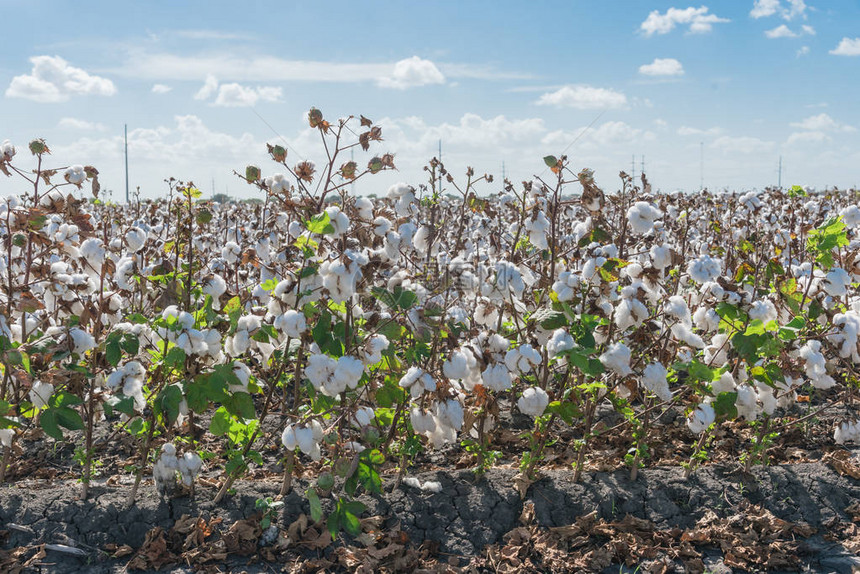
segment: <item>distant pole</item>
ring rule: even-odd
[[[632,157],[631,164],[631,178],[635,180],[635,153]]]
[[[506,178],[505,163],[503,160],[502,165],[502,181],[503,185]]]
[[[700,191],[704,189],[704,143],[700,141]]]
[[[438,146],[438,150],[439,158],[438,158],[441,163],[442,159],[442,141],[443,140],[439,139]]]
[[[126,201],[127,205],[130,202],[129,197],[129,186],[128,153],[127,124],[125,123],[124,130],[124,135],[125,175],[125,191]]]
[[[779,159],[778,180],[778,186],[781,190],[782,186],[781,180],[782,164],[782,156],[780,156]]]
[[[643,155],[641,160],[640,173],[643,174],[645,173],[645,156]]]

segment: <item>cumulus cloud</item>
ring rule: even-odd
[[[800,122],[789,124],[793,127],[811,131],[828,132],[855,132],[856,128],[846,124],[842,124],[836,121],[824,112],[807,118]]]
[[[667,34],[679,25],[689,25],[689,33],[706,33],[712,30],[713,24],[730,22],[729,19],[721,18],[714,14],[710,14],[708,6],[702,6],[698,8],[690,7],[685,9],[669,8],[663,15],[657,10],[652,11],[640,26],[640,30],[647,36],[651,36],[655,34]]]
[[[280,100],[282,95],[282,88],[278,87],[249,87],[241,85],[237,83],[221,84],[218,89],[218,94],[213,105],[224,107],[247,107],[254,106],[258,101],[275,102]]]
[[[715,136],[721,134],[723,130],[718,127],[714,127],[707,129],[702,129],[686,126],[682,126],[677,129],[677,134],[681,136]]]
[[[684,74],[684,70],[682,65],[677,59],[669,58],[655,58],[651,64],[646,64],[639,67],[639,73],[644,75],[653,76],[679,76]]]
[[[758,138],[747,136],[731,137],[733,136],[721,136],[712,142],[711,147],[728,154],[730,153],[746,155],[768,152],[774,148],[774,143],[769,141],[765,141]]]
[[[63,102],[75,95],[89,95],[112,96],[118,91],[112,81],[106,78],[91,75],[81,68],[73,67],[65,60],[57,56],[36,56],[29,59],[33,65],[30,74],[15,76],[5,92],[6,97],[21,98],[46,103]]]
[[[537,105],[545,105],[563,108],[571,108],[584,110],[588,109],[621,108],[627,106],[627,97],[622,93],[611,89],[599,88],[588,85],[569,85],[552,92],[545,93],[536,101]]]
[[[796,57],[801,57],[806,55],[809,54],[810,50],[809,46],[804,45],[796,51]]]
[[[160,95],[168,93],[172,91],[172,87],[164,84],[155,83],[152,87],[151,92]]]
[[[786,146],[809,144],[818,144],[830,141],[832,139],[826,133],[819,131],[805,131],[803,132],[795,132],[789,135],[786,141]]]
[[[831,55],[850,56],[860,56],[860,37],[852,39],[845,37],[843,37],[838,46],[829,52]]]
[[[799,33],[792,30],[784,24],[770,30],[765,31],[765,36],[770,39],[783,38],[796,38],[802,35],[815,35],[815,30],[812,26],[806,25],[802,25]]]
[[[804,0],[788,0],[787,5],[783,5],[779,0],[756,0],[750,14],[752,18],[757,19],[765,17],[769,17],[778,14],[787,21],[799,16],[805,18],[807,7]]]
[[[210,98],[218,89],[218,79],[210,73],[206,78],[203,85],[194,96],[194,99],[199,100],[205,100]]]
[[[65,117],[59,121],[58,126],[61,128],[71,129],[81,131],[106,131],[107,128],[102,123],[92,122],[70,117]]]
[[[381,77],[376,81],[381,88],[403,89],[445,83],[445,77],[435,64],[429,60],[422,59],[416,56],[396,62],[390,75]]]

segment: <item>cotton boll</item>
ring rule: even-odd
[[[64,173],[64,179],[69,183],[79,186],[86,178],[86,173],[84,167],[81,165],[74,165],[66,169]]]
[[[385,237],[391,229],[392,225],[391,221],[382,216],[378,216],[372,221],[373,227],[373,233],[379,237]]]
[[[671,331],[673,335],[677,340],[697,349],[702,349],[706,347],[704,340],[698,335],[692,332],[689,326],[682,323],[678,323],[672,326]]]
[[[649,254],[652,260],[652,264],[656,269],[663,270],[671,264],[672,259],[671,248],[666,245],[655,245],[650,248]]]
[[[685,326],[688,327],[692,326],[692,322],[689,308],[683,297],[675,295],[670,297],[664,306],[664,311],[666,315],[675,319]]]
[[[406,374],[399,380],[399,387],[408,388],[413,398],[417,398],[425,391],[436,391],[436,383],[430,375],[418,367],[412,367],[409,368]]]
[[[716,311],[710,308],[701,305],[693,314],[693,321],[696,327],[701,330],[707,332],[711,332],[716,331],[719,325],[720,318]]]
[[[658,397],[661,401],[669,401],[673,397],[668,385],[667,378],[668,370],[660,363],[655,362],[646,366],[639,380],[643,387]]]
[[[841,297],[847,294],[851,284],[851,277],[844,269],[838,268],[832,268],[826,275],[821,285],[825,292],[832,297]]]
[[[366,341],[364,346],[362,349],[362,360],[365,365],[374,365],[378,363],[382,360],[382,354],[389,346],[389,340],[384,335],[375,335]]]
[[[353,416],[353,422],[355,426],[362,428],[370,425],[376,416],[373,408],[367,406],[363,406],[358,408],[356,412]]]
[[[442,364],[443,374],[450,379],[461,379],[466,377],[469,372],[466,354],[462,351],[457,350],[451,353],[446,361]]]
[[[531,372],[533,367],[541,363],[541,358],[540,353],[529,344],[524,344],[517,348],[509,350],[505,356],[505,364],[511,373],[527,373]]]
[[[202,467],[202,459],[194,452],[186,452],[182,457],[178,459],[178,469],[182,477],[183,484],[190,486]]]
[[[658,209],[643,201],[639,201],[629,208],[627,212],[627,218],[634,232],[640,234],[644,234],[653,230],[655,220],[662,216],[662,212]]]
[[[143,249],[147,240],[147,232],[138,227],[132,227],[126,232],[125,239],[126,245],[130,253],[136,253]]]
[[[96,343],[94,337],[89,333],[79,328],[73,328],[69,330],[69,335],[72,341],[72,352],[82,357],[86,352],[96,347]]]
[[[736,386],[737,397],[735,403],[739,417],[743,418],[748,421],[754,421],[758,416],[759,411],[757,402],[758,398],[756,391],[747,383]]]
[[[13,438],[15,433],[14,429],[10,428],[0,429],[0,446],[7,448],[11,448]]]
[[[276,318],[274,322],[274,327],[289,337],[299,339],[307,329],[306,319],[303,313],[295,310],[289,310]]]
[[[325,211],[329,216],[331,226],[335,229],[332,233],[332,237],[339,237],[348,231],[349,225],[350,223],[347,215],[336,206],[330,206]]]
[[[721,263],[719,260],[712,258],[708,255],[704,255],[696,259],[692,260],[688,265],[687,272],[696,283],[702,284],[714,280],[721,275]]]
[[[710,404],[704,403],[700,403],[690,414],[687,420],[687,427],[695,434],[700,434],[706,430],[714,423],[716,416],[713,408]]]
[[[649,314],[647,307],[638,299],[634,298],[622,298],[619,302],[614,311],[614,321],[617,327],[623,331],[629,328],[639,326],[648,318]]]
[[[321,386],[329,380],[333,376],[337,363],[333,358],[323,354],[311,354],[304,369],[304,373],[316,390],[320,390]]]
[[[856,421],[845,421],[839,424],[835,430],[834,435],[834,441],[838,444],[842,444],[849,442],[860,443],[860,423]]]
[[[524,391],[522,395],[518,400],[517,404],[520,411],[524,414],[535,417],[541,416],[546,409],[549,403],[549,397],[545,390],[538,387],[529,387]]]
[[[410,412],[410,419],[414,432],[421,434],[433,432],[436,426],[435,419],[432,414],[423,412],[419,407],[413,407]]]
[[[54,392],[55,386],[50,383],[44,383],[38,380],[35,380],[32,385],[28,395],[31,402],[35,408],[40,409],[46,406]]]
[[[736,385],[734,378],[729,370],[722,374],[718,380],[712,382],[711,385],[713,391],[715,395],[725,392],[730,392],[734,390]]]
[[[482,381],[484,386],[495,391],[500,392],[511,388],[511,378],[510,373],[504,364],[499,364],[488,365],[482,373]]]
[[[765,324],[766,324],[777,319],[778,315],[775,305],[769,300],[758,300],[753,302],[748,312],[748,314],[751,320],[760,320]]]
[[[554,330],[550,339],[546,344],[547,352],[551,358],[556,356],[564,351],[574,348],[574,342],[572,336],[562,328]]]
[[[238,244],[232,241],[228,241],[224,246],[221,251],[221,257],[229,264],[233,265],[238,261],[241,250]]]
[[[600,355],[599,359],[605,367],[622,376],[628,376],[633,372],[630,367],[631,351],[627,346],[622,343],[618,342],[609,346],[604,353]]]

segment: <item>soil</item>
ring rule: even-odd
[[[513,485],[514,469],[494,469],[478,480],[471,471],[420,473],[416,478],[441,482],[442,492],[423,491],[404,484],[392,491],[393,481],[388,479],[382,496],[361,496],[368,509],[365,515],[380,517],[373,524],[375,541],[366,544],[342,534],[338,542],[315,550],[308,536],[291,550],[276,551],[274,563],[264,560],[274,554],[256,551],[245,557],[233,553],[218,562],[220,570],[206,570],[207,564],[182,565],[179,561],[162,569],[167,572],[216,571],[276,572],[314,564],[334,570],[353,570],[343,554],[357,554],[381,540],[379,533],[397,532],[402,545],[418,549],[418,561],[434,569],[459,567],[479,571],[556,571],[566,563],[574,571],[632,572],[636,570],[669,572],[702,571],[717,573],[764,570],[850,573],[859,564],[860,536],[856,527],[860,480],[838,473],[829,463],[817,462],[754,468],[749,476],[721,465],[703,466],[685,480],[683,468],[644,468],[633,482],[626,471],[587,473],[579,484],[573,482],[571,471],[551,470],[529,487],[523,500]],[[255,516],[255,500],[276,495],[281,485],[275,480],[239,481],[235,493],[217,506],[212,503],[215,488],[200,486],[193,497],[160,498],[151,485],[144,484],[135,507],[125,507],[128,485],[95,485],[88,501],[77,500],[81,486],[73,482],[26,480],[0,488],[0,535],[4,540],[0,566],[12,570],[10,555],[33,572],[88,573],[121,572],[156,526],[168,533],[185,515],[224,527]],[[310,510],[303,494],[306,484],[298,480],[280,512],[276,523],[285,532]],[[583,558],[626,540],[628,552],[611,550],[610,564],[595,554],[589,567],[577,568]],[[85,552],[81,558],[50,550],[38,556],[44,542],[76,546]],[[567,556],[546,557],[553,538],[568,539]],[[746,559],[738,549],[744,545],[762,557],[758,565]],[[676,551],[686,543],[698,556],[687,556]],[[696,537],[697,529],[712,528],[704,541]],[[719,523],[738,537],[716,533]],[[125,545],[131,546],[121,558],[110,557]],[[726,562],[744,562],[745,568],[731,568]],[[655,540],[654,532],[674,542]],[[530,536],[531,547],[520,543]],[[304,533],[316,536],[311,526]],[[571,536],[580,544],[569,544]]]

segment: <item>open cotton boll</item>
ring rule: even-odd
[[[821,285],[825,292],[832,297],[840,297],[846,295],[851,284],[851,277],[844,269],[838,268],[832,268],[826,275]]]
[[[543,211],[538,211],[534,217],[525,221],[525,228],[528,234],[529,240],[533,245],[539,249],[548,249],[549,247],[546,235],[550,228],[550,223]]]
[[[34,407],[40,409],[45,407],[53,394],[55,388],[53,384],[49,383],[44,383],[35,379],[28,394],[30,401]]]
[[[759,413],[758,402],[758,396],[753,387],[745,383],[737,386],[734,391],[738,393],[735,404],[739,417],[743,418],[748,421],[752,421],[756,419]]]
[[[654,245],[649,249],[649,254],[651,258],[653,267],[660,270],[663,270],[671,264],[672,258],[671,248],[667,245]]]
[[[556,294],[559,301],[568,301],[573,299],[575,289],[580,285],[580,276],[573,272],[565,271],[559,274],[559,279],[553,284],[552,289]]]
[[[735,380],[730,371],[727,371],[722,374],[718,380],[712,382],[711,385],[713,391],[715,395],[725,392],[730,392],[734,390],[736,386]]]
[[[215,310],[221,310],[220,297],[227,291],[227,285],[225,280],[220,275],[214,274],[202,282],[202,290],[204,294],[210,296],[212,299],[212,308]]]
[[[705,346],[704,353],[704,363],[709,365],[715,368],[719,368],[725,365],[728,360],[728,350],[731,345],[728,341],[730,337],[725,333],[718,333],[711,338],[711,343]]]
[[[765,324],[766,324],[777,319],[778,313],[774,304],[769,300],[758,300],[753,302],[748,312],[749,318],[752,320],[760,320]]]
[[[338,237],[347,232],[350,224],[348,216],[336,206],[331,206],[324,211],[329,215],[330,223],[334,230],[331,234],[334,237]]]
[[[83,241],[79,248],[80,256],[86,260],[90,267],[97,271],[100,271],[106,255],[106,250],[101,239],[92,237]]]
[[[432,414],[423,412],[419,407],[413,407],[410,412],[410,419],[414,432],[421,434],[433,432],[436,426],[435,418]]]
[[[835,380],[827,374],[826,367],[826,360],[824,356],[820,351],[822,345],[820,341],[814,340],[809,340],[799,351],[799,356],[805,360],[805,373],[814,387],[823,390],[831,388],[835,385]]]
[[[5,139],[0,146],[0,161],[4,161],[6,162],[11,161],[16,154],[16,149],[9,139]]]
[[[441,422],[449,426],[458,431],[462,428],[464,421],[464,413],[463,408],[459,401],[455,399],[449,399],[445,401],[436,402],[436,416],[437,422]]]
[[[717,330],[720,320],[719,316],[715,310],[704,306],[699,306],[693,314],[693,321],[696,327],[701,330],[707,332],[712,332]]]
[[[229,264],[234,264],[238,261],[241,250],[238,244],[233,241],[228,241],[224,246],[221,251],[221,257]]]
[[[355,426],[362,428],[370,425],[375,417],[375,413],[374,409],[368,406],[363,406],[358,408],[352,418],[352,421]]]
[[[609,346],[604,353],[600,355],[599,359],[605,367],[622,376],[627,376],[633,373],[630,366],[631,354],[631,350],[624,343],[616,342]]]
[[[538,387],[529,387],[523,391],[522,396],[518,399],[517,404],[520,411],[524,414],[535,417],[541,416],[546,409],[549,403],[549,397],[545,390]]]
[[[850,358],[855,364],[860,362],[860,349],[858,349],[858,336],[860,336],[860,314],[856,311],[848,311],[845,313],[840,313],[835,315],[833,319],[833,325],[840,330],[828,337],[839,349],[839,356],[842,358]]]
[[[86,178],[86,173],[84,167],[81,165],[73,165],[66,169],[64,173],[64,179],[69,183],[76,185],[80,185]]]
[[[671,329],[672,334],[677,340],[697,349],[703,349],[706,345],[702,337],[692,332],[690,327],[682,323],[674,324]]]
[[[856,421],[844,421],[838,425],[834,432],[834,441],[838,444],[842,444],[849,442],[860,443],[860,423]]]
[[[691,314],[688,306],[683,297],[676,295],[670,297],[664,305],[664,311],[666,315],[677,320],[682,324],[688,327],[692,326]]]
[[[128,250],[133,253],[139,252],[145,245],[147,238],[147,232],[138,227],[131,227],[126,233],[125,238],[125,242]]]
[[[639,380],[642,386],[663,401],[671,400],[672,394],[669,388],[667,380],[667,370],[661,363],[655,362],[645,367]]]
[[[202,467],[202,459],[194,452],[186,452],[182,457],[178,459],[178,469],[182,477],[182,481],[185,485],[190,486],[196,477]]]
[[[355,199],[354,205],[358,213],[360,219],[367,221],[371,221],[373,218],[373,203],[369,198],[359,197]]]
[[[264,184],[272,194],[284,194],[289,195],[290,189],[290,182],[286,175],[282,173],[276,173],[271,176],[264,179]]]
[[[374,335],[367,340],[361,351],[362,360],[365,365],[374,365],[378,363],[382,360],[382,354],[389,346],[389,339],[383,335]]]
[[[710,404],[704,403],[700,403],[690,414],[687,419],[687,427],[695,434],[700,434],[706,430],[710,425],[714,423],[716,416],[713,408]]]
[[[456,380],[464,378],[469,374],[468,361],[466,354],[460,350],[452,352],[442,366],[443,373],[447,378]]]
[[[648,318],[649,314],[647,307],[638,299],[632,298],[622,298],[615,308],[614,315],[614,321],[617,327],[623,331],[631,327],[638,327]]]
[[[511,377],[510,373],[504,364],[497,363],[487,366],[482,373],[482,382],[485,387],[498,392],[511,388]]]
[[[418,398],[425,390],[432,391],[436,391],[436,384],[432,377],[421,368],[413,366],[409,368],[405,375],[399,380],[399,387],[408,388],[413,398]]]
[[[307,323],[304,313],[294,310],[289,310],[275,318],[274,327],[289,337],[300,339],[302,335],[307,329]]]
[[[574,342],[573,337],[562,328],[554,330],[549,340],[546,344],[547,351],[550,358],[554,357],[561,353],[574,347]]]
[[[79,328],[73,328],[68,331],[72,342],[72,352],[82,357],[86,352],[96,347],[96,343],[94,337],[89,333]]]
[[[335,369],[337,365],[337,361],[328,355],[320,354],[311,354],[304,369],[305,378],[306,376],[316,390],[320,390],[321,386],[333,376]]]
[[[11,448],[12,443],[12,439],[15,433],[14,429],[10,428],[0,429],[0,445],[7,448]]]
[[[488,299],[481,297],[477,302],[473,316],[476,323],[479,325],[487,327],[495,327],[499,317],[499,308]]]
[[[372,223],[374,227],[373,230],[374,234],[380,237],[385,237],[391,229],[392,225],[391,221],[381,216],[374,218]]]
[[[688,265],[687,272],[696,283],[703,284],[710,281],[713,281],[721,275],[721,262],[717,259],[712,258],[708,255],[704,255],[691,261]]]
[[[654,222],[662,216],[662,212],[648,203],[643,201],[637,202],[627,210],[627,218],[632,228],[635,233],[644,234],[654,229]]]
[[[524,344],[517,348],[509,350],[505,356],[505,364],[511,373],[528,373],[532,371],[533,367],[541,363],[542,359],[540,353],[529,344]]]

